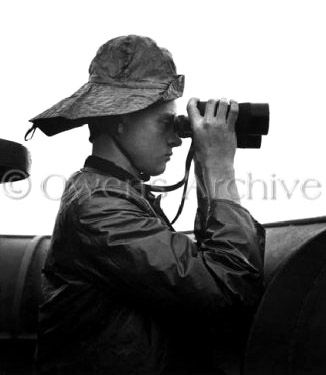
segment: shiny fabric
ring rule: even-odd
[[[29,120],[34,125],[26,132],[25,141],[30,133],[32,138],[36,127],[49,136],[89,123],[90,118],[126,114],[144,109],[157,102],[173,100],[182,96],[184,88],[184,75],[177,75],[176,68],[171,54],[168,50],[159,47],[151,38],[134,35],[128,35],[115,38],[110,40],[100,47],[89,68],[89,81],[70,96],[62,100],[45,111]]]
[[[63,195],[44,269],[43,288],[44,302],[40,309],[38,360],[43,373],[54,374],[193,374],[218,373],[216,369],[224,362],[221,354],[226,347],[237,344],[237,334],[257,304],[262,293],[262,283],[264,240],[264,229],[253,219],[248,211],[236,203],[225,200],[201,201],[198,212],[195,231],[196,241],[192,241],[187,235],[173,231],[160,209],[158,201],[141,182],[131,178],[118,167],[114,168],[103,159],[89,157],[84,168],[70,177]]]

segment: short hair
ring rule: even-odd
[[[158,101],[143,109],[126,114],[118,115],[105,116],[93,117],[88,119],[88,123],[90,134],[89,141],[93,144],[94,139],[102,134],[111,135],[115,133],[118,124],[120,123],[124,116],[127,116],[132,114],[139,113],[143,112],[149,109],[160,105],[167,101],[164,100],[158,100]],[[174,100],[167,100],[172,102]]]
[[[114,133],[121,118],[121,116],[115,116],[117,115],[113,116],[104,116],[91,118],[88,122],[89,131],[90,133],[89,140],[92,144],[94,140],[94,139],[103,134],[108,134],[110,135]]]

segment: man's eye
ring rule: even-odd
[[[174,118],[169,118],[165,120],[164,119],[164,124],[167,126],[173,126],[174,124]]]
[[[174,129],[174,122],[170,120],[171,121],[167,121],[164,123],[164,127],[166,131],[169,131]]]
[[[169,130],[174,129],[174,116],[167,116],[169,117],[162,118],[160,122],[161,124],[161,130],[165,132],[167,131],[171,131]]]

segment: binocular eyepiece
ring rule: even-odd
[[[260,148],[261,146],[262,135],[267,135],[269,130],[269,105],[266,103],[239,103],[239,114],[235,126],[235,130],[237,138],[237,148]],[[174,123],[177,134],[182,138],[192,137],[192,129],[188,117],[183,115],[175,117]],[[201,115],[204,115],[207,102],[198,102],[197,106]]]

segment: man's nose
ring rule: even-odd
[[[177,147],[181,146],[182,142],[181,138],[179,137],[177,132],[176,131],[175,126],[171,127],[169,133],[168,142],[170,147]]]
[[[176,147],[181,146],[182,142],[181,138],[178,136],[177,132],[173,129],[172,129],[169,135],[168,143],[170,147]]]

